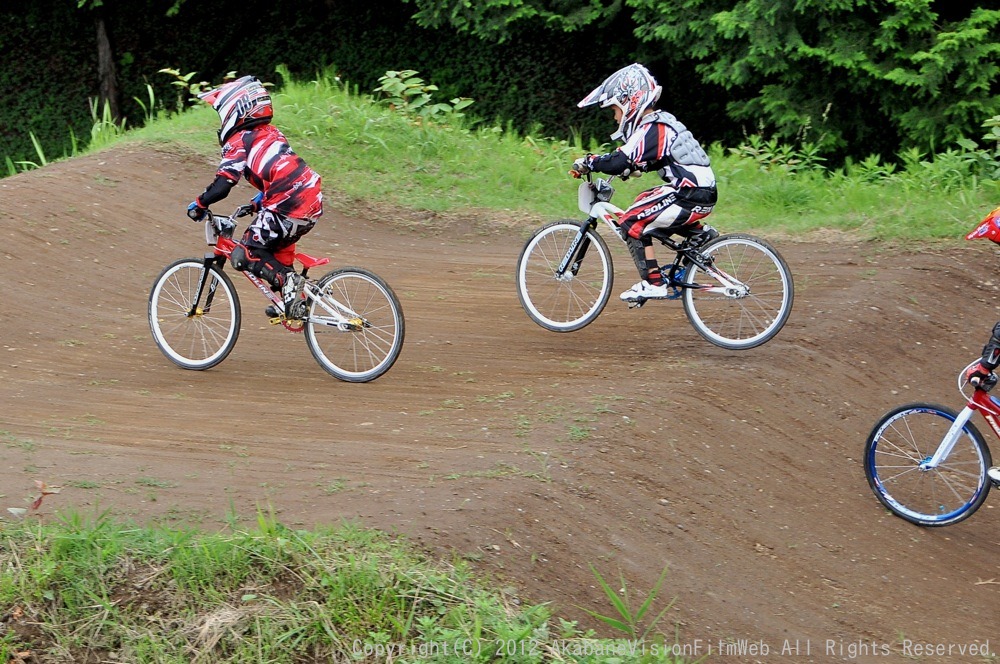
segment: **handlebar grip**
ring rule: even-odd
[[[575,179],[579,179],[584,175],[580,172],[572,169],[568,171],[568,173],[571,177]]]
[[[974,376],[969,379],[969,384],[973,386],[976,389],[988,392],[992,390],[998,383],[998,377],[993,373],[992,373],[984,379],[977,376]]]

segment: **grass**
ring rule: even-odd
[[[449,216],[477,220],[481,226],[527,233],[545,220],[580,216],[576,206],[576,183],[566,175],[571,162],[582,153],[610,150],[611,146],[523,135],[498,125],[472,124],[467,118],[443,116],[431,120],[402,114],[326,75],[310,82],[290,82],[274,95],[275,121],[299,153],[323,175],[326,199],[399,222],[433,227]],[[917,239],[960,238],[1000,200],[1000,181],[979,176],[971,153],[948,152],[932,156],[904,155],[905,168],[888,168],[876,159],[830,171],[818,168],[797,169],[758,148],[752,155],[713,144],[709,149],[721,196],[711,222],[723,230],[798,235],[815,231],[839,230],[868,239]],[[180,114],[157,114],[143,127],[125,132],[117,141],[140,141],[174,150],[178,144],[205,155],[207,182],[219,149],[214,139],[219,117],[204,104]],[[660,182],[654,173],[617,183],[616,202],[624,207],[635,194]]]
[[[632,640],[598,638],[570,622],[554,619],[547,605],[527,605],[504,591],[492,590],[473,577],[463,559],[447,562],[430,560],[404,541],[348,523],[318,531],[290,530],[261,513],[254,529],[240,529],[233,523],[216,533],[117,522],[100,515],[90,521],[73,515],[54,525],[29,518],[0,526],[0,660],[4,662],[47,661],[204,662],[402,661],[467,662],[677,662],[660,636],[637,628],[663,580],[637,610],[605,587],[617,615],[608,624],[621,627]],[[635,656],[614,660],[604,655],[632,651]]]
[[[602,639],[552,615],[547,605],[528,606],[474,578],[461,562],[430,561],[401,539],[351,526],[312,532],[292,530],[262,516],[253,531],[230,526],[222,533],[209,533],[70,516],[55,524],[39,523],[30,512],[18,521],[0,521],[0,661],[259,662],[344,661],[674,662],[667,640],[654,628],[666,609],[652,613],[664,577],[636,608],[625,587],[613,588],[593,569],[613,611],[586,609],[591,616],[633,640]],[[577,218],[576,183],[565,174],[575,157],[611,147],[519,134],[501,126],[474,123],[447,114],[430,120],[397,112],[328,75],[300,83],[286,77],[287,85],[274,95],[277,122],[296,150],[323,175],[326,200],[355,214],[428,228],[453,220],[474,221],[481,229],[525,234],[547,219]],[[871,240],[958,239],[1000,200],[998,181],[977,176],[968,152],[954,151],[930,156],[910,155],[895,169],[872,159],[833,171],[793,167],[763,143],[750,153],[709,145],[721,200],[710,220],[721,230],[793,235],[832,230]],[[219,148],[215,140],[218,116],[203,104],[180,114],[157,111],[150,97],[147,125],[124,132],[95,108],[90,151],[136,142],[166,152],[203,155],[205,182],[211,180]],[[532,416],[514,415],[518,437],[570,416],[562,406],[547,404]],[[636,193],[659,182],[655,175],[618,183],[617,204],[625,206]],[[37,161],[17,165],[6,159],[8,174],[49,163],[36,141]],[[577,443],[591,436],[593,428],[569,423],[568,437]],[[32,442],[0,431],[0,444],[31,450]],[[147,490],[172,488],[157,478],[141,477],[134,482]],[[614,413],[610,398],[594,402],[594,414]],[[504,404],[515,394],[482,395],[479,401]],[[324,490],[332,495],[348,488],[336,478]],[[542,464],[538,478],[547,479],[548,459],[528,452]],[[638,636],[648,638],[638,654],[611,657],[636,648]],[[487,473],[524,474],[518,467],[497,467]],[[462,402],[449,398],[440,407],[462,410]],[[86,424],[102,424],[90,415]]]
[[[585,153],[609,151],[612,145],[583,144],[578,136],[570,140],[519,134],[506,126],[473,122],[475,103],[464,114],[443,112],[427,117],[403,113],[331,75],[318,75],[313,81],[296,81],[284,74],[285,86],[274,93],[275,122],[289,138],[292,145],[323,176],[326,199],[355,212],[434,229],[449,218],[470,219],[489,229],[526,233],[547,220],[580,216],[576,206],[576,183],[566,175],[572,160]],[[808,145],[798,150],[750,137],[744,146],[707,145],[719,185],[720,201],[712,215],[712,223],[723,230],[798,235],[815,231],[841,231],[866,239],[912,240],[960,238],[1000,200],[1000,181],[995,179],[1000,146],[992,146],[996,154],[976,147],[952,148],[931,156],[908,151],[889,164],[877,156],[830,171],[808,157]],[[95,109],[90,151],[139,141],[168,151],[180,148],[205,155],[205,180],[210,181],[219,147],[215,139],[219,116],[204,103],[180,112],[152,111],[158,103],[150,97],[145,126],[124,131]],[[660,182],[654,173],[616,184],[618,204],[625,207],[635,194]],[[22,168],[41,167],[49,162],[38,147],[38,162],[23,162]]]

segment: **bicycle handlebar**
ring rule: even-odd
[[[568,173],[573,179],[581,179],[585,178],[588,182],[593,182],[593,171],[588,171],[585,173],[571,169]],[[609,174],[604,178],[609,183],[619,176],[613,174]]]
[[[606,174],[605,181],[609,183],[613,181],[614,179],[619,178],[623,181],[633,178],[641,177],[642,172],[637,170],[620,174]],[[592,171],[588,171],[585,173],[572,169],[567,172],[573,179],[581,179],[585,177],[588,182],[593,182]]]
[[[239,206],[228,216],[215,214],[210,209],[206,208],[206,213],[205,217],[206,225],[206,239],[209,239],[209,245],[215,242],[209,238],[208,223],[210,222],[215,234],[226,237],[231,237],[238,224],[235,220],[252,214],[256,211],[253,205],[248,204]]]
[[[974,377],[969,380],[969,383],[976,389],[986,392],[988,392],[996,386],[998,381],[996,374],[991,374],[984,383],[979,377]]]
[[[968,398],[963,389],[967,384],[975,390],[989,393],[997,384],[999,380],[996,374],[992,373],[985,383],[977,377],[967,380],[966,377],[969,370],[980,361],[978,357],[977,359],[965,366],[958,374],[958,388],[961,393]]]

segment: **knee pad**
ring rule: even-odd
[[[281,289],[284,284],[286,274],[292,270],[289,267],[282,264],[271,255],[267,258],[262,258],[254,264],[255,269],[253,270],[255,274],[269,283],[273,290],[277,291]]]
[[[230,262],[232,267],[238,271],[246,271],[250,266],[251,261],[246,249],[243,245],[237,244],[230,254]]]
[[[230,262],[236,270],[247,271],[268,282],[274,290],[280,290],[284,282],[285,275],[291,268],[278,261],[269,250],[257,247],[247,247],[238,243],[230,254]]]

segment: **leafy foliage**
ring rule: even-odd
[[[543,1],[521,0],[480,0],[474,3],[467,0],[403,0],[417,5],[418,11],[413,17],[424,25],[437,28],[448,26],[488,40],[495,39],[502,42],[509,38],[518,23],[536,22],[566,30],[575,30],[614,16],[621,10],[622,0],[553,0]]]
[[[798,148],[788,144],[779,142],[777,138],[765,139],[758,134],[747,136],[747,140],[736,148],[730,148],[730,152],[740,157],[752,160],[765,172],[777,170],[789,173],[806,170],[818,171],[823,169],[825,160],[819,153],[818,147],[811,143],[805,143]]]
[[[611,20],[621,12],[629,14],[636,38],[674,55],[674,62],[692,63],[701,80],[725,90],[729,121],[749,123],[786,141],[800,135],[805,128],[817,134],[809,137],[825,154],[889,154],[911,145],[930,150],[968,136],[984,119],[1000,112],[997,83],[1000,72],[1000,42],[994,37],[1000,24],[1000,9],[961,5],[943,19],[932,0],[898,0],[886,4],[859,0],[628,0],[609,2],[593,0],[585,5],[539,0],[490,0],[474,3],[457,0],[411,0],[418,6],[417,20],[428,26],[450,25],[457,30],[505,40],[517,24],[539,18],[547,26],[572,31]]]
[[[660,576],[640,606],[633,607],[628,588],[623,574],[619,574],[619,590],[614,590],[593,565],[590,565],[591,570],[609,602],[615,610],[618,616],[607,616],[586,608],[582,609],[600,621],[626,634],[630,638],[645,642],[664,615],[674,604],[673,600],[667,603],[652,620],[645,623],[647,613],[658,596],[666,577],[668,568],[664,568]]]
[[[425,83],[415,70],[405,70],[401,71],[387,71],[379,80],[380,85],[375,90],[391,108],[405,114],[426,119],[441,117],[454,120],[463,116],[462,110],[473,103],[472,99],[457,97],[447,102],[431,103],[433,93],[439,90],[436,85]]]
[[[386,71],[416,71],[439,88],[424,106],[429,110],[442,100],[475,99],[475,105],[462,110],[471,122],[506,125],[521,133],[592,141],[611,132],[610,117],[593,109],[577,109],[575,103],[613,70],[631,61],[645,62],[666,88],[662,102],[703,142],[736,146],[749,134],[795,146],[810,144],[831,165],[879,154],[885,162],[912,145],[928,155],[966,140],[980,140],[982,122],[1000,114],[997,34],[1000,12],[994,5],[915,0],[874,3],[867,0],[401,0],[383,4],[321,0],[244,0],[236,17],[210,3],[154,0],[79,0],[64,2],[26,0],[0,6],[0,43],[8,52],[38,54],[30,58],[9,58],[0,75],[4,89],[18,91],[0,107],[0,153],[14,162],[37,162],[32,132],[50,159],[73,153],[77,136],[88,139],[93,122],[88,99],[99,96],[93,20],[100,12],[115,49],[121,116],[133,127],[160,112],[174,112],[188,105],[189,86],[236,71],[273,79],[281,62],[294,76],[307,77],[329,70],[359,90],[376,92]],[[186,82],[159,74],[166,64]]]
[[[179,70],[172,68],[161,68],[158,73],[162,73],[172,77],[171,85],[177,87],[178,89],[175,107],[178,112],[182,110],[189,105],[198,101],[198,94],[207,90],[212,86],[208,81],[200,81],[192,82],[198,72],[189,72],[183,75]]]

